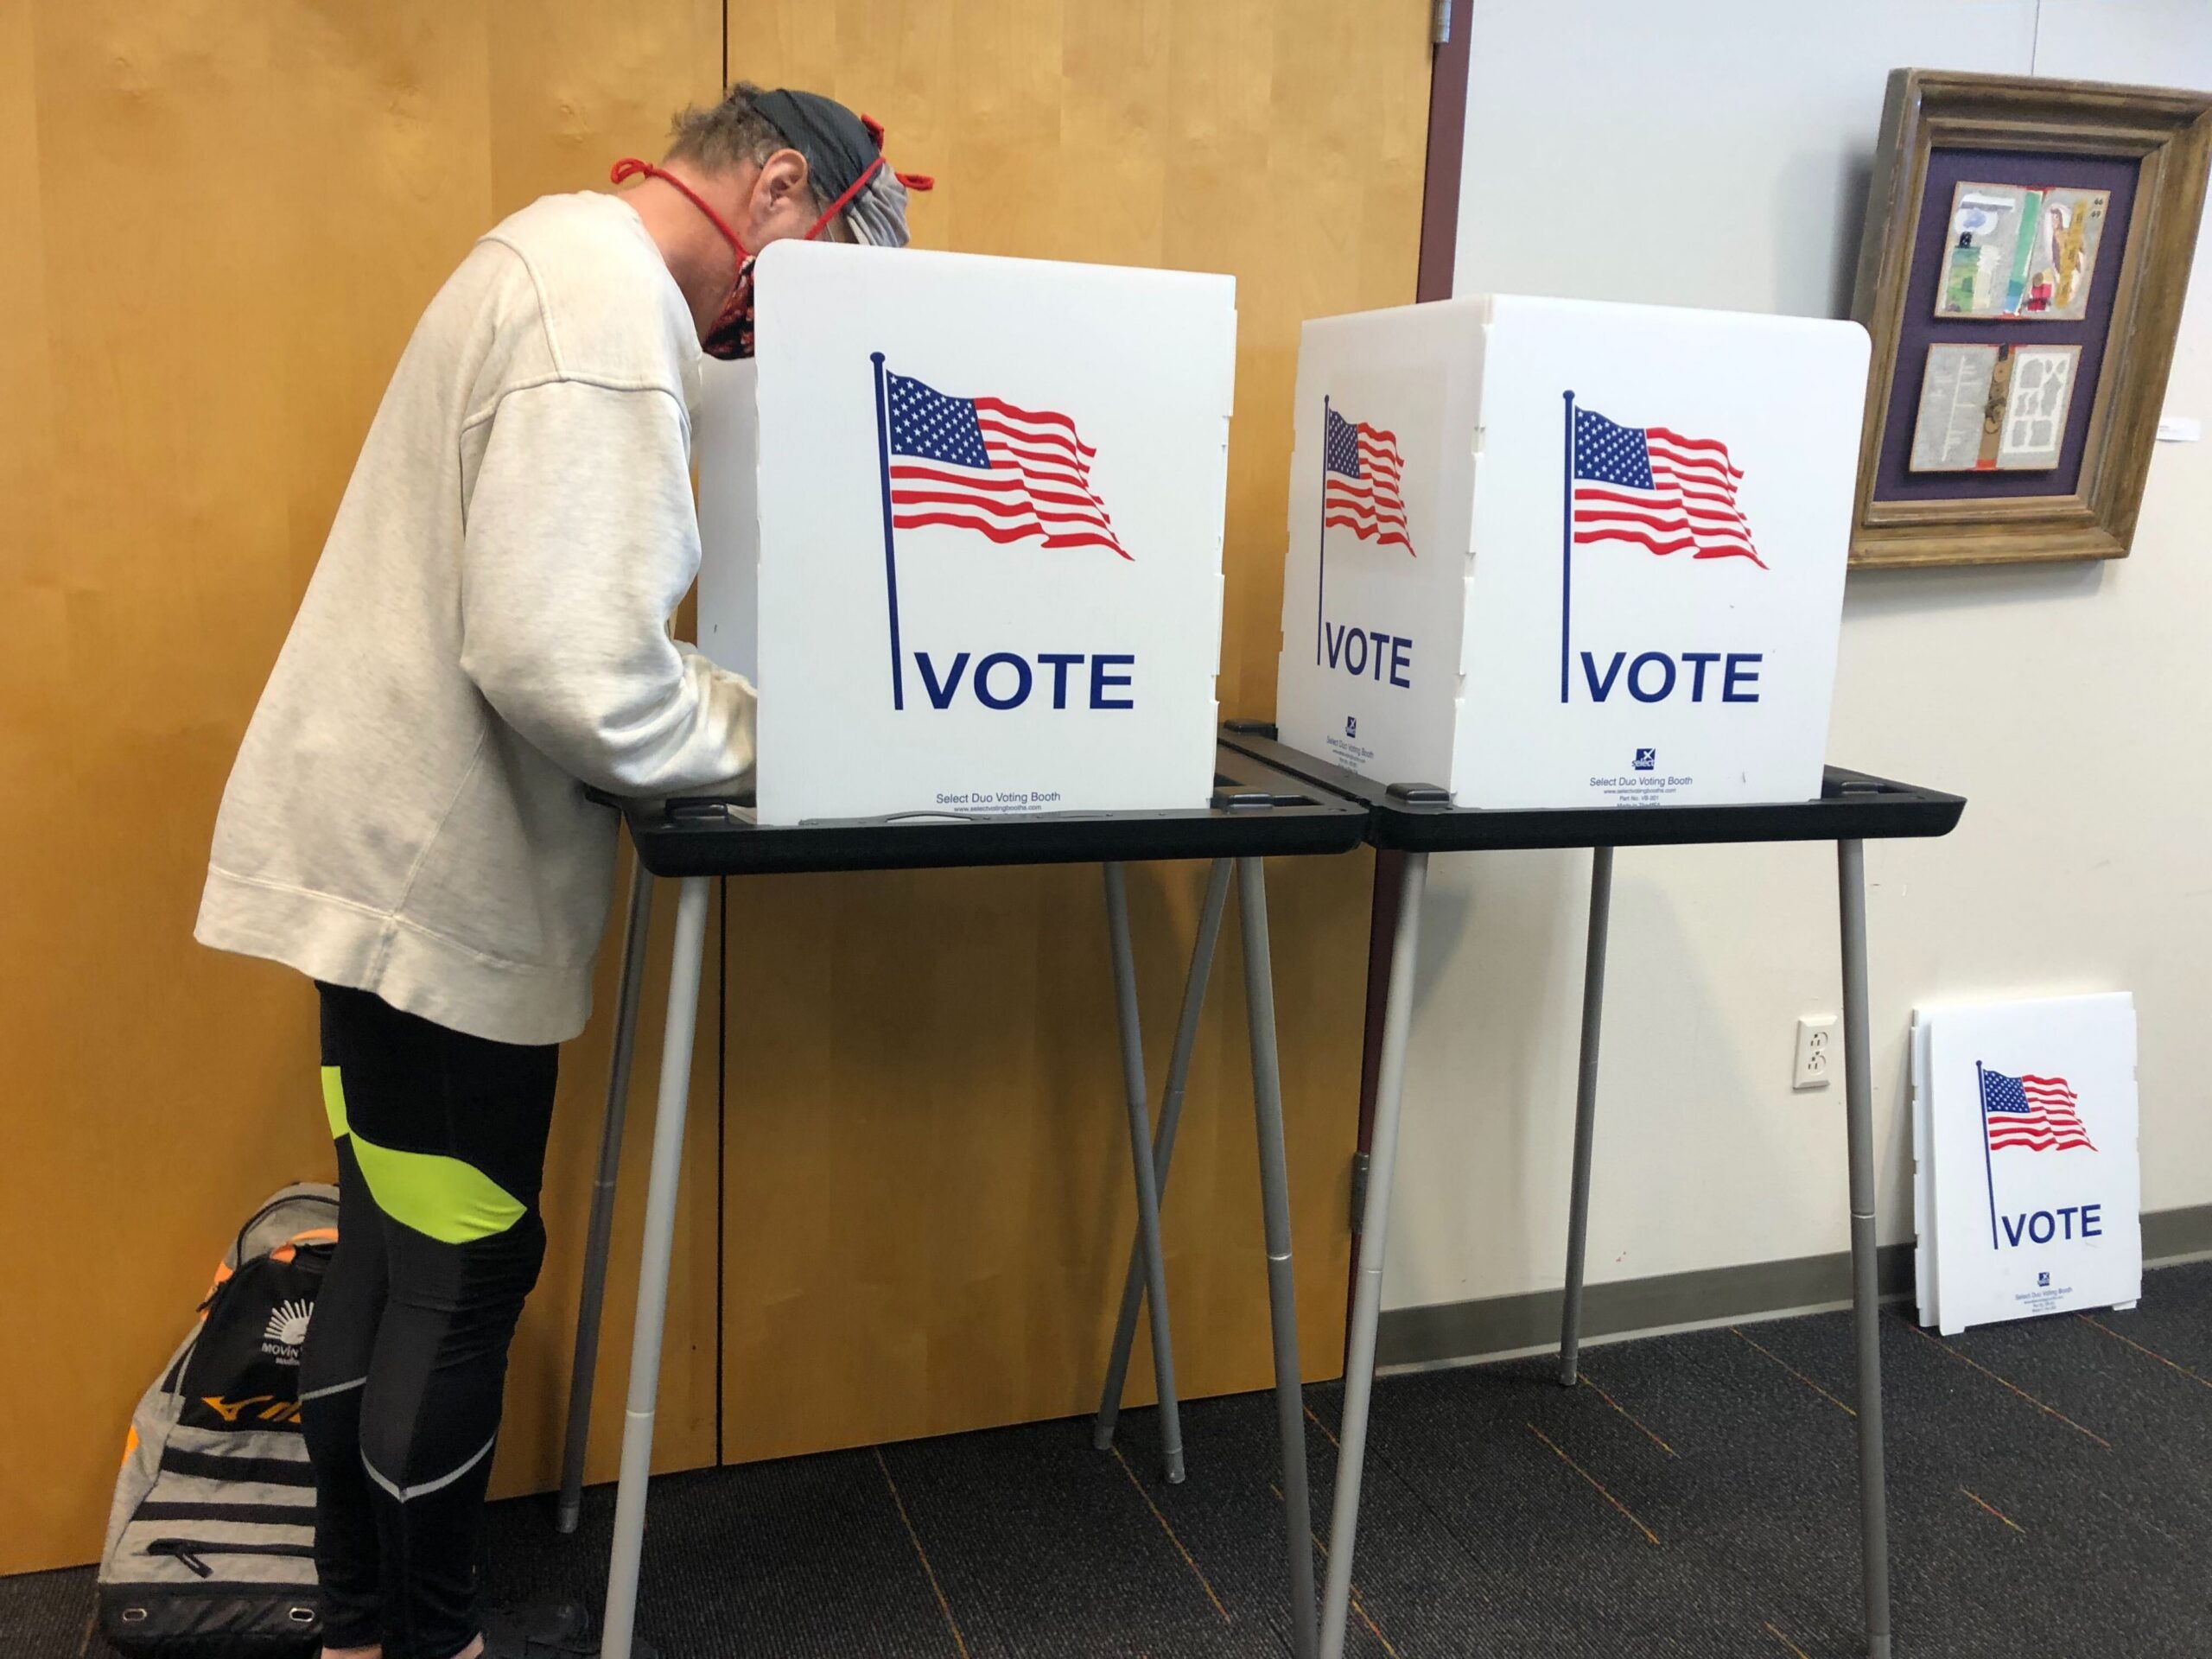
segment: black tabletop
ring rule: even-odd
[[[1815,800],[1769,804],[1598,807],[1546,810],[1493,810],[1455,807],[1442,792],[1379,783],[1279,742],[1272,725],[1232,721],[1223,727],[1224,744],[1275,769],[1364,804],[1370,810],[1369,838],[1375,846],[1408,851],[1433,851],[1941,836],[1955,827],[1967,803],[1960,797],[1832,766],[1826,768],[1821,796]]]
[[[1211,806],[1179,810],[960,817],[916,814],[889,819],[815,820],[783,827],[753,823],[749,807],[724,798],[619,802],[638,854],[652,874],[665,877],[1349,853],[1361,843],[1369,827],[1369,807],[1280,770],[1248,753],[1223,746],[1217,749],[1216,787]]]

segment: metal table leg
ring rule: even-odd
[[[602,1659],[631,1659],[657,1399],[711,879],[687,876],[680,885],[641,1253],[632,1356],[601,1648]]]
[[[1357,1281],[1355,1289],[1346,1364],[1345,1391],[1320,1636],[1323,1659],[1343,1659],[1384,1263],[1427,855],[1414,851],[1406,855],[1385,1010]]]
[[[1164,1473],[1170,1484],[1182,1482],[1185,1472],[1159,1222],[1158,1200],[1133,957],[1127,908],[1125,871],[1118,861],[1103,865],[1117,1014],[1138,1209],[1138,1242],[1144,1262],[1160,1420]]]
[[[652,874],[633,855],[633,876],[629,895],[603,1130],[590,1214],[575,1334],[556,1524],[561,1534],[573,1534],[578,1522],[606,1277],[611,1247],[614,1196],[624,1130],[652,907]]]
[[[1561,1330],[1560,1379],[1563,1386],[1574,1387],[1577,1376],[1603,1001],[1614,849],[1603,845],[1593,849],[1582,1018],[1565,1287]]]
[[[1226,904],[1230,878],[1230,860],[1213,861],[1202,907],[1152,1153],[1156,1192],[1164,1196],[1211,965]],[[1103,1451],[1112,1445],[1138,1316],[1144,1296],[1145,1255],[1141,1236],[1133,1238],[1121,1306],[1094,1429],[1094,1444]]]
[[[1856,839],[1838,842],[1838,856],[1854,1339],[1856,1357],[1865,1611],[1869,1659],[1889,1659],[1891,1645],[1879,1338],[1875,1205],[1876,1178],[1872,1137],[1863,843]]]
[[[1274,1356],[1275,1395],[1281,1454],[1292,1603],[1294,1659],[1314,1659],[1316,1630],[1315,1593],[1291,1229],[1276,1026],[1265,888],[1264,860],[1251,856],[1237,861],[1239,896]]]

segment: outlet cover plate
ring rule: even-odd
[[[1838,1017],[1834,1014],[1802,1017],[1797,1023],[1793,1090],[1800,1091],[1827,1088],[1831,1078],[1840,1071],[1842,1061]]]

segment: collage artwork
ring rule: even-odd
[[[2078,322],[2087,318],[2110,196],[2106,190],[1967,181],[1955,187],[1934,310],[1939,321]],[[1914,472],[2052,470],[2059,467],[2082,347],[2023,341],[2019,343],[1937,343],[1929,346],[1909,464]]]

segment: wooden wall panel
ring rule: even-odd
[[[0,0],[0,1039],[9,1059],[0,1099],[0,1243],[10,1359],[0,1374],[0,1572],[86,1560],[95,1552],[129,1409],[181,1332],[229,1232],[270,1188],[331,1168],[316,1086],[313,993],[289,971],[203,951],[189,940],[217,795],[390,371],[422,307],[480,230],[541,191],[599,184],[612,157],[658,143],[671,110],[716,87],[722,26],[715,0],[540,3]],[[568,1052],[547,1201],[555,1247],[518,1350],[502,1489],[549,1478],[604,1062],[603,1023]],[[659,1442],[667,1465],[712,1459],[714,1404],[712,1205],[688,1206]],[[614,1339],[603,1376],[598,1471],[610,1474],[627,1342]],[[611,1329],[626,1329],[629,1269],[618,1267]],[[702,1110],[696,1168],[711,1181],[714,1122]],[[651,1111],[635,1118],[632,1166],[641,1166]]]
[[[1088,1410],[1093,1402],[1133,1220],[1098,872],[1081,868],[810,878],[732,884],[729,911],[725,1455],[735,1460]],[[1239,346],[1227,539],[1229,597],[1220,694],[1225,714],[1272,709],[1297,324],[1301,318],[1413,299],[1429,66],[1422,0],[1347,8],[1318,0],[727,0],[732,76],[829,92],[886,121],[895,161],[941,181],[911,213],[918,244],[982,252],[1231,271],[1238,277]],[[1348,1164],[1355,1135],[1370,860],[1281,861],[1270,876],[1305,1363],[1310,1377],[1339,1369],[1348,1258]],[[1263,1386],[1268,1354],[1241,977],[1231,912],[1165,1215],[1181,1381],[1192,1395]],[[1152,1082],[1164,1067],[1204,869],[1154,865],[1130,875]]]
[[[322,3],[0,0],[0,778],[19,806],[0,821],[0,1035],[12,1059],[0,1123],[0,1251],[20,1266],[5,1306],[20,1363],[0,1370],[0,1572],[88,1558],[130,1402],[180,1329],[229,1228],[272,1185],[329,1169],[316,1106],[312,996],[286,971],[202,952],[188,940],[215,798],[388,374],[422,305],[480,229],[543,190],[594,186],[613,155],[654,147],[673,106],[714,92],[724,22],[713,0]],[[732,1453],[1037,1414],[1084,1403],[1128,1222],[1094,871],[761,884],[734,891],[729,1243],[733,1329],[775,1333],[796,1399],[777,1404],[761,1353],[731,1352]],[[1417,0],[1371,11],[1363,29],[1319,3],[767,4],[732,0],[732,71],[836,91],[891,121],[900,160],[947,177],[915,217],[926,245],[1237,271],[1243,330],[1232,466],[1224,707],[1257,712],[1270,702],[1295,319],[1409,297],[1426,59]],[[1341,1315],[1347,1080],[1355,1070],[1365,860],[1278,869],[1276,919],[1309,1370],[1332,1370]],[[1264,1347],[1234,949],[1224,955],[1168,1217],[1192,1389],[1255,1382]],[[569,1051],[547,1191],[554,1252],[518,1345],[500,1490],[550,1480],[604,1056],[604,1024]],[[662,1465],[710,1459],[715,1417],[712,1113],[697,1111],[664,1387]],[[1156,1067],[1197,894],[1193,871],[1160,868],[1133,880]],[[618,1262],[599,1392],[594,1477],[612,1473],[632,1275]],[[912,1383],[893,1414],[846,1348],[871,1346]],[[627,1155],[637,1173],[651,1127],[641,1077]],[[915,984],[941,986],[934,1023],[912,1006]],[[906,1279],[880,1270],[880,1245],[912,1255]],[[642,1192],[632,1181],[618,1236],[630,1243]],[[859,1132],[904,1116],[883,1153]]]

